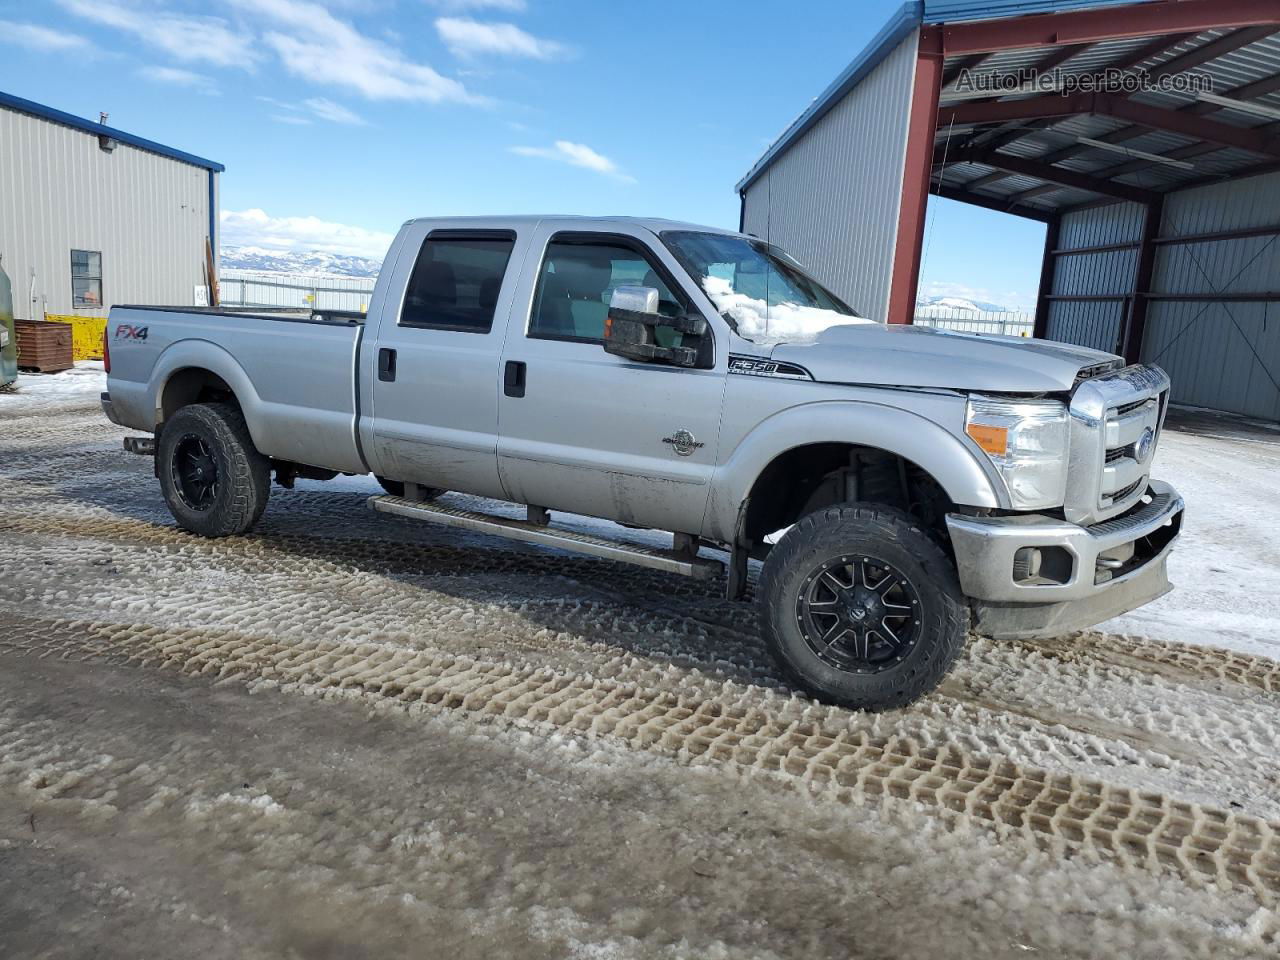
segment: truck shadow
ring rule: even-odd
[[[284,554],[301,561],[301,570],[336,568],[386,577],[402,585],[492,610],[514,626],[494,631],[492,647],[538,647],[552,662],[572,660],[574,646],[586,645],[612,655],[628,655],[699,671],[715,679],[789,689],[760,638],[754,604],[724,600],[724,577],[706,581],[461,530],[376,514],[366,509],[362,492],[274,489],[268,509],[251,535],[208,542],[175,526],[148,471],[147,477],[113,475],[104,483],[56,482],[57,497],[109,512],[115,519],[96,534],[93,519],[76,523],[84,536],[167,545],[186,542],[249,555]],[[155,539],[123,533],[122,529],[154,530]],[[388,620],[388,626],[413,631],[416,625]]]

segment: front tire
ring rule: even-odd
[[[165,500],[173,516],[183,528],[209,538],[243,534],[255,524],[265,509],[270,491],[270,462],[255,448],[241,412],[229,404],[213,403],[184,406],[164,424],[157,454],[157,468]]]
[[[846,504],[817,511],[798,522],[770,552],[762,572],[760,598],[764,638],[771,652],[792,680],[819,698],[856,709],[880,710],[904,706],[937,687],[958,658],[968,633],[969,613],[954,567],[942,549],[909,514],[876,504]]]

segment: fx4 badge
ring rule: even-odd
[[[671,446],[676,455],[687,457],[706,444],[696,440],[692,434],[686,429],[679,429],[670,436],[662,438],[662,442]]]
[[[114,340],[135,340],[146,341],[148,337],[148,326],[136,327],[129,324],[121,324],[116,327],[114,335]]]

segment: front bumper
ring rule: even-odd
[[[1151,601],[1170,589],[1165,568],[1168,554],[1180,531],[1185,503],[1170,484],[1151,480],[1145,497],[1129,512],[1088,527],[1041,515],[978,517],[949,514],[947,519],[962,589],[974,605],[977,632],[998,638],[1054,635],[1087,627]],[[1018,571],[1014,559],[1030,547],[1046,558],[1042,575],[1028,575],[1025,560]]]

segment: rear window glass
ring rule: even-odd
[[[514,237],[429,237],[424,241],[410,278],[400,318],[401,325],[487,333],[491,329],[496,305],[514,242]]]

